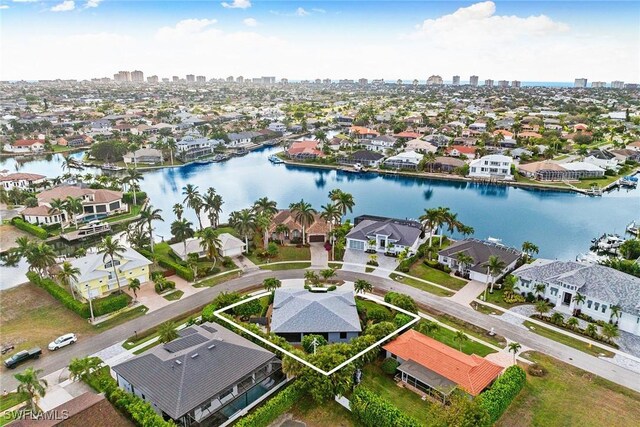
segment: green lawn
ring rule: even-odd
[[[529,321],[525,321],[524,324],[528,329],[537,334],[561,343],[594,356],[599,356],[603,355],[606,357],[613,357],[614,353],[601,347],[594,346],[579,340],[533,323]]]
[[[584,179],[572,184],[576,187],[582,189],[590,189],[594,183],[601,188],[606,186],[619,179],[621,177],[618,175],[614,176],[606,176],[602,179],[596,179],[590,178]]]
[[[291,262],[293,263],[281,264],[274,264],[260,265],[260,268],[266,270],[273,270],[271,271],[282,270],[303,269],[311,267],[311,262]]]
[[[184,292],[181,290],[177,290],[175,291],[163,296],[163,298],[169,301],[174,301],[178,300],[183,296]]]
[[[96,325],[95,328],[99,330],[105,330],[119,325],[141,316],[145,314],[149,309],[145,306],[138,306],[138,307],[128,310],[109,319]]]
[[[508,309],[516,306],[526,304],[531,304],[526,302],[519,303],[515,303],[511,304],[504,301],[504,293],[503,289],[499,289],[494,287],[494,293],[486,292],[487,297],[486,302]],[[484,296],[484,290],[478,297]]]
[[[450,326],[463,332],[468,335],[475,336],[475,337],[499,347],[504,348],[506,345],[506,341],[503,336],[497,335],[492,336],[488,335],[488,331],[478,326],[466,322],[462,320],[446,314],[444,314],[430,310],[425,310],[425,307],[420,307],[420,310],[430,315],[435,318],[440,322]],[[457,347],[457,342],[455,346]]]
[[[421,260],[412,265],[408,274],[446,287],[457,291],[458,290],[465,286],[466,282],[458,278],[452,276],[440,270],[425,265]]]
[[[374,271],[375,269],[375,267],[366,267],[365,269],[365,273],[370,273]]]
[[[455,340],[456,332],[446,328],[441,327],[430,335],[432,338],[466,354],[475,354],[483,357],[490,353],[494,353],[496,351],[484,345],[469,339],[463,342],[461,348],[457,340]],[[462,331],[469,335],[473,335],[464,330]],[[456,328],[459,325],[455,325]]]
[[[198,288],[215,286],[216,285],[229,280],[240,277],[241,273],[239,272],[228,272],[211,278],[200,281],[193,285],[194,287]]]
[[[337,270],[342,268],[342,264],[332,262],[328,262],[328,265],[329,267]]]
[[[130,205],[130,212],[112,216],[102,219],[103,222],[111,223],[112,222],[128,219],[131,219],[137,216],[140,212],[143,206],[139,205]]]
[[[8,394],[5,396],[0,396],[0,412],[6,410],[23,402],[27,400],[28,396],[26,393],[21,393],[13,392]]]
[[[303,421],[307,427],[360,427],[361,425],[354,420],[348,410],[333,400],[330,400],[321,404],[316,403],[311,397],[305,397],[295,404],[289,412],[293,415],[293,420]]]
[[[282,246],[278,245],[278,253],[275,257],[270,259],[269,262],[292,261],[296,261],[311,260],[310,247]],[[258,257],[253,253],[247,256],[250,260],[256,264],[262,264],[266,263],[266,260]]]
[[[440,296],[445,297],[449,297],[455,293],[444,289],[410,278],[406,277],[396,274],[391,274],[390,278],[398,282],[403,283],[421,290]]]
[[[433,416],[433,411],[439,409],[436,404],[428,400],[423,401],[420,395],[407,389],[398,387],[392,377],[383,373],[380,367],[380,361],[375,363],[367,364],[363,370],[362,385],[369,389],[382,398],[393,404],[403,413],[411,416],[428,425]]]
[[[597,427],[601,426],[636,427],[640,418],[640,394],[540,353],[528,353],[529,358],[545,367],[549,371],[545,377],[529,377],[525,386],[496,425],[501,427],[522,426],[564,426]]]

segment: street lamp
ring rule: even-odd
[[[85,284],[86,289],[87,293],[87,298],[89,302],[91,318],[92,324],[94,321],[94,317],[92,305],[92,301],[89,289],[89,284]]]

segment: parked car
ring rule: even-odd
[[[58,349],[74,343],[77,341],[77,337],[74,333],[69,333],[59,337],[48,345],[48,349],[51,351],[54,351]]]
[[[33,358],[34,359],[38,359],[41,354],[42,354],[42,350],[38,347],[34,347],[33,349],[20,351],[4,361],[5,366],[10,369],[14,368],[19,364],[26,360]]]

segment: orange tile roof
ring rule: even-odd
[[[393,341],[382,347],[386,350],[404,360],[411,360],[432,371],[456,383],[461,388],[475,397],[490,384],[503,371],[502,367],[476,355],[467,355],[414,330],[408,330]]]
[[[16,146],[29,146],[33,145],[37,143],[43,143],[45,142],[37,139],[19,139],[21,140],[17,140],[11,145]]]
[[[476,152],[476,147],[461,145],[455,145],[447,149],[447,153],[449,153],[454,149],[461,153],[466,154],[475,154]]]
[[[304,140],[302,141],[296,141],[292,143],[287,151],[288,155],[295,155],[305,153],[314,154],[318,156],[322,156],[323,155],[322,151],[318,149],[318,142],[313,140]]]
[[[361,126],[353,126],[349,129],[351,133],[356,133],[356,132],[360,135],[374,135],[378,136],[379,134],[377,131],[369,129],[365,127]]]
[[[296,222],[293,213],[288,209],[282,209],[273,218],[269,227],[269,233],[274,233],[276,228],[279,224],[283,224],[289,228],[289,230],[297,230],[301,231],[302,227]],[[307,235],[318,234],[326,234],[329,230],[329,224],[317,213],[313,215],[315,221],[304,230]]]

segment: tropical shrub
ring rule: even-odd
[[[527,372],[531,375],[537,377],[542,377],[546,375],[548,371],[545,367],[537,363],[532,363],[534,364],[529,365],[527,369]]]
[[[392,358],[388,358],[386,359],[385,359],[381,366],[381,370],[386,374],[390,375],[394,375],[396,372],[398,365],[399,367],[399,362],[396,360]]]
[[[415,302],[412,298],[407,295],[394,292],[390,292],[385,295],[384,301],[407,311],[414,313],[418,312],[417,306]]]
[[[403,413],[396,407],[386,400],[362,386],[358,386],[353,393],[350,402],[350,406],[354,417],[366,427],[418,427],[422,425],[415,419]]]
[[[223,267],[227,268],[228,269],[236,268],[235,264],[231,258],[227,256],[228,257],[224,257],[222,263]]]
[[[513,365],[506,369],[504,373],[493,384],[490,389],[480,394],[479,399],[480,406],[487,410],[492,424],[498,421],[499,419],[511,403],[513,399],[517,396],[526,383],[526,375],[523,369],[516,365]]]
[[[159,294],[165,291],[175,289],[175,282],[166,279],[164,276],[160,275],[156,275],[153,279],[155,285],[154,286],[155,291]]]
[[[303,397],[303,391],[294,383],[278,393],[257,409],[250,414],[239,420],[234,427],[265,427],[271,424],[278,417],[289,410],[297,402]]]
[[[309,334],[311,335],[305,335],[302,340],[301,344],[306,353],[313,354],[314,350],[314,346],[313,343],[315,339],[316,343],[316,349],[327,344],[327,340],[323,336],[319,335]]]
[[[147,198],[147,194],[143,191],[136,191],[136,199],[137,205],[142,205],[146,199]],[[133,193],[131,192],[128,192],[124,193],[122,198],[123,202],[129,205],[133,205]]]
[[[37,237],[41,239],[46,239],[48,236],[48,232],[43,228],[33,224],[28,223],[19,217],[16,217],[11,220],[12,225],[19,229]]]
[[[412,319],[411,317],[405,314],[401,313],[397,313],[394,318],[394,322],[397,328],[398,327],[399,328],[405,325],[411,321]]]

